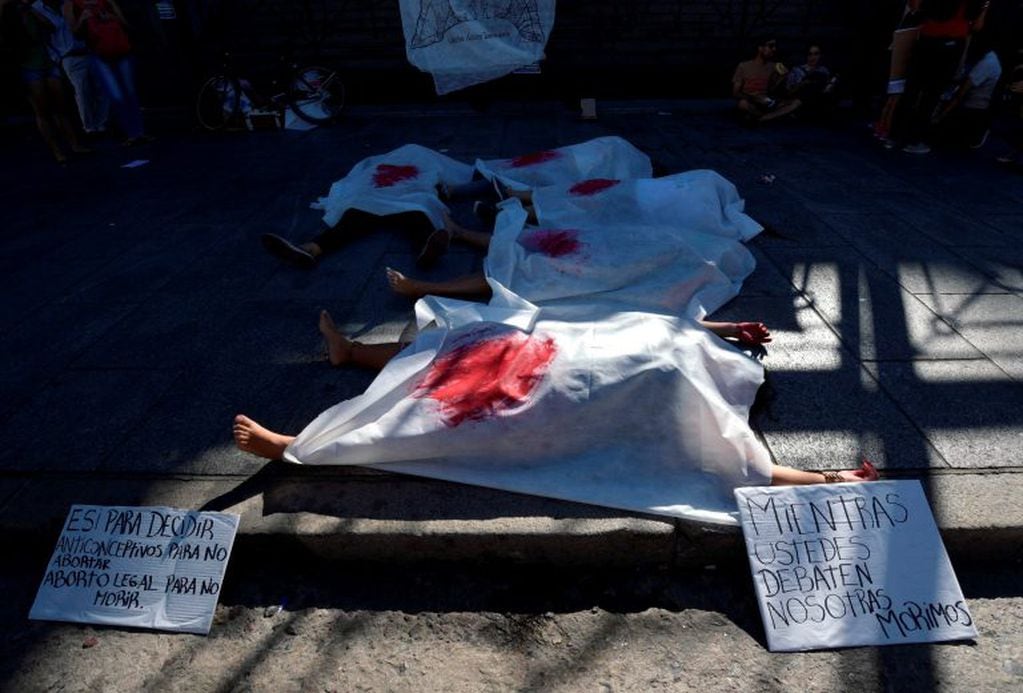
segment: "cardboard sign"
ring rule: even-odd
[[[189,511],[165,507],[137,507],[76,505],[71,508],[30,613],[30,619],[82,622],[204,634],[208,633],[240,517],[229,513]]]
[[[795,651],[865,645],[879,645],[942,641],[974,638],[977,633],[920,484],[916,481],[888,481],[788,487],[748,487],[735,490],[755,587],[769,647],[773,651]]]

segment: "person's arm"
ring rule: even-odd
[[[743,97],[742,89],[744,81],[742,76],[740,73],[740,68],[737,67],[732,79],[732,90],[733,98],[738,99],[744,98]]]

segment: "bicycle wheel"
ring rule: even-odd
[[[238,80],[223,74],[219,74],[212,77],[204,83],[197,94],[196,103],[196,113],[199,123],[208,130],[215,131],[223,128],[238,117],[241,93],[241,87]]]
[[[331,122],[337,118],[344,106],[345,100],[345,89],[338,72],[332,69],[316,66],[305,66],[295,70],[289,86],[289,105],[298,117],[313,124],[325,124]]]

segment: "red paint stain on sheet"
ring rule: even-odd
[[[527,235],[520,238],[520,243],[526,250],[542,253],[550,257],[556,258],[575,253],[579,251],[583,244],[578,239],[578,232],[574,230],[539,229]]]
[[[558,158],[562,155],[558,152],[553,150],[536,151],[529,154],[519,156],[510,160],[511,167],[518,168],[539,164]]]
[[[443,420],[447,426],[454,427],[468,420],[482,420],[525,403],[542,380],[557,351],[554,339],[514,332],[462,345],[437,358],[413,395],[418,398],[427,397],[440,403]]]
[[[413,165],[404,165],[378,164],[375,172],[373,176],[373,185],[378,188],[390,187],[402,181],[417,178],[419,174],[419,169]]]
[[[617,185],[620,181],[617,179],[596,178],[582,181],[572,186],[569,190],[570,194],[581,196],[587,196],[592,195]]]

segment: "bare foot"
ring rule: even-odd
[[[387,280],[391,290],[400,295],[414,299],[418,299],[424,296],[425,292],[419,287],[419,283],[415,280],[408,278],[400,272],[392,268],[386,268]]]
[[[233,436],[237,447],[241,450],[269,459],[280,459],[286,447],[294,440],[294,436],[286,436],[269,430],[254,421],[246,416],[240,414],[235,417],[233,427]]]
[[[329,362],[335,367],[343,365],[351,360],[352,344],[338,329],[329,313],[324,309],[319,316],[319,329],[326,342]]]

